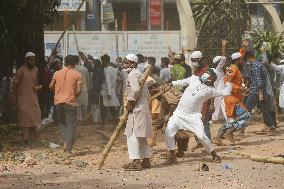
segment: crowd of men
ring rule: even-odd
[[[130,162],[122,167],[127,170],[140,170],[151,167],[150,158],[150,145],[154,145],[157,132],[153,132],[153,123],[159,119],[164,121],[164,134],[169,156],[165,164],[172,164],[177,162],[177,157],[182,157],[188,146],[189,136],[177,137],[178,131],[192,131],[196,137],[196,145],[191,148],[192,151],[203,147],[212,155],[213,161],[220,163],[221,159],[215,152],[212,142],[218,145],[224,145],[223,141],[224,137],[233,142],[235,141],[234,132],[243,134],[253,111],[257,108],[261,110],[264,122],[267,127],[266,131],[270,135],[276,135],[277,121],[276,115],[278,107],[284,108],[284,84],[282,85],[279,96],[275,92],[275,81],[284,76],[284,60],[277,65],[271,62],[271,56],[267,51],[267,44],[265,43],[257,49],[250,49],[247,41],[245,41],[241,50],[228,56],[227,49],[228,41],[222,40],[220,54],[212,60],[206,59],[201,51],[192,52],[189,59],[184,55],[170,51],[167,57],[161,58],[161,64],[158,68],[155,57],[147,57],[140,54],[129,54],[124,58],[117,58],[116,62],[111,62],[109,55],[105,54],[98,58],[89,54],[87,55],[81,52],[77,55],[67,55],[64,59],[60,54],[56,53],[46,58],[45,68],[39,71],[35,66],[35,54],[31,52],[26,53],[25,62],[22,67],[18,69],[13,79],[13,89],[12,96],[17,108],[17,124],[22,130],[22,143],[30,143],[34,136],[42,129],[42,125],[57,122],[64,142],[64,151],[70,154],[75,143],[76,123],[91,117],[95,126],[100,125],[100,130],[117,122],[125,107],[129,113],[124,134],[127,138],[127,143]],[[171,112],[162,105],[161,98],[151,98],[151,86],[164,84],[165,82],[182,94],[176,107]],[[221,126],[216,137],[211,137],[210,124],[219,120],[225,120],[225,124]],[[149,65],[154,66],[145,86],[140,87],[140,79]]]

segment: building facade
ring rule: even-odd
[[[176,31],[181,30],[178,12],[176,4],[176,0],[86,0],[86,3],[77,14],[76,11],[76,7],[78,8],[82,0],[61,0],[61,2],[64,6],[59,8],[58,15],[53,23],[45,28],[46,31],[61,31],[65,29],[68,23],[73,19],[75,20],[74,24],[76,31],[111,31],[115,30],[115,22],[113,21],[103,22],[103,16],[111,16],[117,20],[117,31]],[[249,11],[252,16],[252,22],[253,26],[263,30],[272,29],[271,25],[273,18],[272,19],[261,3],[254,1],[247,1],[252,3],[248,4]],[[282,23],[284,20],[284,0],[268,0],[275,9]],[[102,9],[102,4],[108,4],[106,10]],[[199,0],[189,0],[189,2],[197,1]]]

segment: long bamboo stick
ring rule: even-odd
[[[114,143],[117,139],[120,133],[120,132],[125,125],[126,124],[129,112],[125,109],[124,112],[125,113],[121,116],[120,121],[118,124],[118,125],[112,135],[108,143],[105,147],[102,153],[101,152],[101,157],[98,164],[98,169],[100,170],[102,166],[103,165],[106,158]],[[150,74],[153,68],[153,66],[151,65],[149,65],[143,75],[141,79],[140,80],[140,92],[142,88],[145,85],[147,78]],[[135,102],[136,104],[136,101]]]
[[[233,154],[240,155],[249,159],[253,161],[261,162],[270,163],[279,164],[283,164],[284,166],[284,158],[280,157],[272,157],[266,156],[254,155],[250,155],[250,154],[239,151],[235,151],[237,152],[233,152]]]

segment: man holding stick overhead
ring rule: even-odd
[[[141,170],[144,168],[151,168],[150,159],[150,148],[147,142],[147,137],[152,137],[151,118],[149,107],[149,92],[147,86],[143,86],[140,91],[140,85],[139,81],[142,75],[142,74],[137,68],[137,64],[138,60],[137,56],[132,54],[128,54],[125,59],[124,65],[124,69],[129,73],[126,84],[126,93],[125,100],[126,108],[129,113],[125,131],[124,133],[127,137],[127,144],[128,148],[129,158],[132,162],[123,166],[124,170]]]

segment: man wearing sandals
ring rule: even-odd
[[[126,108],[129,112],[128,118],[124,135],[125,134],[127,138],[127,144],[128,148],[129,158],[132,162],[123,166],[124,170],[140,170],[151,167],[150,160],[150,148],[147,142],[147,137],[152,137],[151,118],[149,107],[149,92],[147,86],[143,86],[140,91],[140,85],[139,80],[143,74],[137,69],[137,64],[138,60],[137,56],[132,54],[128,54],[124,61],[124,70],[129,73],[126,84],[126,94],[125,99],[126,103]]]
[[[215,69],[210,69],[200,77],[196,76],[195,75],[183,80],[173,81],[173,85],[188,86],[184,92],[178,105],[172,116],[170,118],[166,129],[165,130],[165,138],[170,155],[169,159],[166,162],[166,164],[173,164],[177,162],[175,151],[176,148],[175,143],[175,135],[179,129],[186,130],[193,132],[201,142],[211,154],[214,162],[220,162],[221,160],[219,156],[216,153],[210,140],[206,135],[204,131],[204,127],[202,122],[201,117],[202,104],[209,99],[213,97],[222,96],[227,96],[231,94],[232,87],[231,83],[227,82],[224,89],[215,89],[214,84],[217,78],[216,71]]]

